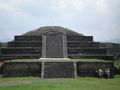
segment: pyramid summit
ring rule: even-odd
[[[68,36],[72,36],[75,35],[79,36],[83,36],[83,34],[78,33],[74,31],[64,27],[58,26],[43,26],[45,27],[41,27],[37,29],[26,33],[21,36],[34,36],[47,35],[51,35],[55,34],[53,35],[58,34],[64,34]]]

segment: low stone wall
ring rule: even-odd
[[[74,62],[45,62],[44,65],[44,76],[42,77],[47,78],[71,78],[75,77],[74,72],[75,74],[74,66]]]
[[[3,69],[4,77],[13,77],[30,76],[38,76],[44,78],[66,78],[83,77],[96,77],[98,76],[96,72],[98,69],[102,69],[103,71],[107,68],[111,69],[110,70],[110,77],[112,78],[114,76],[113,63],[111,62],[82,62],[78,61],[80,62],[72,61],[53,61],[55,62],[51,61],[53,62],[7,62],[3,65]]]
[[[37,76],[41,77],[41,62],[7,62],[3,65],[3,69],[4,77],[15,77],[30,76]]]

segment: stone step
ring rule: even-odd
[[[110,60],[114,60],[113,56],[107,55],[82,55],[74,54],[70,54],[69,53],[68,58],[75,59],[97,59]]]
[[[12,42],[43,42],[41,41],[9,41]],[[9,42],[8,41],[8,43],[9,43]]]
[[[67,36],[67,41],[93,41],[93,36],[73,36],[75,37],[71,36]]]
[[[18,48],[16,49],[20,48],[29,49],[33,49],[31,48],[36,49],[41,49],[43,47],[41,46],[37,47],[6,47],[8,48],[12,48],[13,49]]]
[[[78,49],[87,50],[85,49],[90,50],[94,50],[92,49],[97,50],[106,50],[106,48],[90,48],[92,47],[88,48],[86,48],[76,47],[78,48],[74,47],[69,47],[69,49]]]
[[[2,48],[1,51],[1,55],[8,54],[41,54],[41,48],[23,48],[19,47],[21,48]]]
[[[66,41],[69,43],[77,43],[75,42],[82,43],[100,43],[100,42],[88,41]]]
[[[5,54],[0,56],[3,56],[1,57],[13,56],[42,56],[39,54]]]
[[[42,42],[40,41],[15,41],[11,42],[8,42],[7,46],[8,44],[8,47],[38,47],[42,46]]]
[[[96,48],[71,48],[69,49],[68,50],[68,54],[106,54],[107,53],[106,49]]]
[[[13,40],[18,41],[42,41],[42,36],[15,36],[15,39]]]
[[[100,43],[98,42],[92,42],[88,41],[90,42],[86,41],[68,41],[67,43],[68,47],[80,47],[84,48],[89,47],[96,47],[96,48],[100,47]]]
[[[94,49],[99,48],[99,47],[69,47],[66,49]],[[100,47],[100,49],[105,49],[107,48],[102,48]]]
[[[11,60],[16,59],[37,59],[41,58],[41,55],[39,54],[5,54],[7,55],[2,55],[1,57],[1,61]]]

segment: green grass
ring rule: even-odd
[[[80,61],[93,62],[112,62],[110,61],[103,60],[97,59],[13,59],[15,60],[6,61],[9,62],[23,62],[23,61],[25,62],[29,62],[34,61],[34,62],[45,61]]]
[[[57,79],[42,79],[35,81],[32,82],[27,84],[11,85],[4,86],[0,86],[0,90],[120,90],[120,78],[118,76],[120,76],[120,75],[119,75],[114,78],[115,79],[101,79],[89,77],[73,78],[69,79],[71,78],[59,79],[61,78]],[[33,80],[33,77],[28,77],[23,78],[12,78],[8,79],[8,82],[12,81],[23,80],[23,81],[26,80],[30,80],[32,78]],[[5,80],[6,82],[5,78],[0,78],[0,80],[4,81]]]
[[[3,82],[14,81],[18,81],[30,79],[38,79],[40,77],[31,77],[33,76],[27,77],[19,77],[7,78],[2,78],[2,74],[0,77],[0,83]]]

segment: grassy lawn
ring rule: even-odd
[[[116,75],[118,76],[114,76],[116,77],[112,79],[101,79],[92,77],[88,77],[72,78],[60,78],[48,79],[44,79],[37,77],[25,77],[9,78],[0,78],[0,90],[120,90],[120,75]],[[104,62],[104,60],[94,59],[44,59],[38,60],[40,59],[17,59],[10,61],[12,62],[16,62],[16,61],[20,62],[21,61],[26,61],[24,62],[29,61],[27,62],[33,61],[37,62],[38,61],[80,61],[97,62]]]
[[[43,61],[80,61],[93,62],[109,62],[111,62],[107,60],[107,61],[106,60],[94,59],[15,59],[13,60],[8,61],[11,62],[28,62],[32,61],[36,62]],[[7,60],[6,62],[8,62]]]
[[[44,79],[32,77],[12,78],[0,78],[0,81],[4,83],[8,83],[6,85],[0,86],[0,90],[120,90],[120,75],[117,76],[113,79],[101,79],[89,77],[73,78],[68,78],[62,79],[64,78],[60,79],[61,78],[57,79]],[[11,85],[10,82],[12,83],[19,82],[17,81],[21,81],[21,83],[19,83],[16,85]],[[25,83],[23,82],[28,81],[28,83]]]
[[[2,74],[0,77],[0,83],[4,82],[15,81],[19,81],[31,79],[39,79],[39,77],[31,77],[33,76],[29,77],[19,77],[7,78],[2,78]]]

